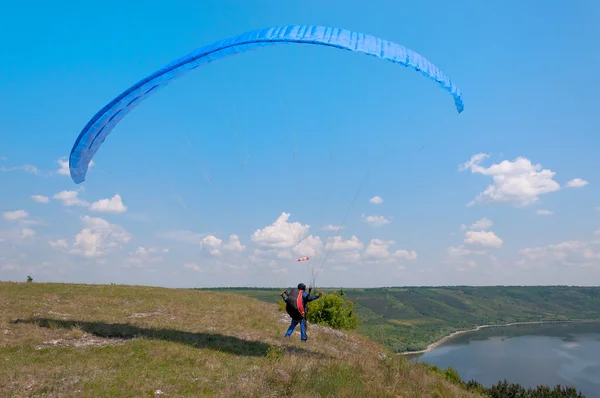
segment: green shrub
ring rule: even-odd
[[[444,374],[444,378],[447,380],[456,384],[458,384],[462,383],[462,381],[457,371],[453,368],[449,366],[445,369]]]
[[[307,320],[312,323],[319,324],[331,327],[335,329],[344,329],[348,330],[355,329],[359,326],[360,321],[355,310],[355,302],[344,299],[344,293],[341,289],[339,292],[325,294],[316,301],[309,303],[307,314]]]

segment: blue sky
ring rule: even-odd
[[[598,284],[600,274],[600,218],[598,194],[598,83],[600,2],[592,1],[501,2],[366,2],[171,1],[168,6],[134,0],[90,6],[76,1],[13,3],[4,8],[0,21],[4,62],[0,63],[2,116],[0,130],[0,279],[48,281],[145,284],[167,286],[289,286],[312,280],[311,267],[319,269],[315,282],[321,286],[358,286],[487,284]],[[466,110],[457,116],[451,96],[416,72],[387,62],[339,50],[296,45],[260,49],[203,66],[146,100],[117,125],[97,154],[84,184],[74,185],[63,165],[79,132],[99,109],[136,81],[194,49],[250,30],[290,24],[321,25],[350,29],[395,41],[425,56],[448,75],[462,90]],[[297,257],[314,256],[311,261],[297,263]]]

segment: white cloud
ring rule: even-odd
[[[15,271],[21,268],[20,267],[20,266],[16,264],[7,264],[0,267],[0,270],[5,271]]]
[[[124,228],[118,225],[110,223],[102,218],[92,217],[86,215],[81,218],[87,227],[75,236],[75,241],[70,252],[88,257],[94,257],[106,254],[106,249],[121,246],[129,242],[132,237]]]
[[[58,240],[52,241],[48,241],[48,243],[51,247],[56,248],[68,248],[68,242],[64,239],[60,239]]]
[[[31,238],[35,237],[36,233],[33,230],[26,228],[22,229],[21,232],[20,236],[24,239]]]
[[[284,260],[288,261],[292,259],[292,255],[288,249],[265,249],[255,248],[250,256],[248,257],[250,261],[261,265],[265,265],[271,267],[277,267],[278,265],[277,260]]]
[[[208,234],[202,234],[194,232],[187,230],[172,230],[174,231],[169,231],[157,234],[159,237],[170,240],[179,241],[179,242],[194,245],[201,244],[202,239]]]
[[[289,249],[284,250],[280,249],[263,249],[257,248],[253,250],[253,254],[249,256],[250,261],[259,262],[269,259],[271,260],[267,265],[273,266],[278,265],[274,259],[288,260],[292,259],[292,255]]]
[[[247,247],[245,245],[241,244],[240,240],[238,236],[234,234],[231,234],[229,238],[229,242],[223,245],[223,249],[231,251],[235,251],[240,252],[244,251]]]
[[[471,225],[470,228],[473,230],[483,230],[491,228],[493,225],[492,221],[486,218],[481,218]]]
[[[205,246],[207,246],[209,250],[209,253],[213,255],[219,255],[220,253],[219,247],[220,249],[222,242],[222,240],[212,235],[208,235],[202,239],[200,243],[202,248]]]
[[[418,257],[416,251],[410,251],[403,249],[397,250],[393,253],[390,252],[390,247],[396,244],[393,240],[386,241],[379,239],[372,239],[363,254],[363,256],[367,261],[372,263],[373,261],[393,262],[399,259],[414,260]]]
[[[364,253],[365,257],[372,257],[382,259],[388,258],[390,256],[389,247],[393,245],[395,241],[385,241],[378,239],[371,239],[370,243],[367,247]]]
[[[599,266],[600,252],[594,251],[594,246],[598,242],[590,241],[571,240],[562,242],[557,244],[552,244],[530,248],[521,249],[518,253],[520,257],[517,261],[517,265],[526,269],[538,267],[547,267],[556,263],[569,266],[590,266],[592,265]]]
[[[463,262],[463,266],[460,266],[455,269],[458,272],[466,272],[470,270],[472,270],[478,267],[477,261],[470,259]]]
[[[379,196],[375,196],[371,198],[370,197],[369,202],[375,204],[379,204],[383,203],[383,199]]]
[[[493,262],[497,260],[494,256],[490,255],[484,250],[475,250],[467,248],[463,245],[458,246],[452,247],[452,246],[447,249],[447,259],[444,261],[458,265],[458,267],[454,269],[459,272],[463,272],[472,269],[477,268],[478,264],[472,256],[487,257],[488,261]]]
[[[533,165],[530,160],[523,157],[518,157],[513,161],[504,160],[500,163],[485,167],[481,166],[482,161],[490,155],[481,153],[472,156],[470,160],[459,166],[459,171],[471,170],[472,173],[479,173],[493,178],[493,184],[490,185],[469,204],[486,201],[512,203],[517,206],[526,206],[538,202],[540,195],[560,190],[560,185],[552,179],[556,173],[544,168],[539,164]]]
[[[13,228],[15,229],[4,230],[0,230],[0,242],[7,242],[20,243],[24,240],[32,239],[36,236],[36,232],[34,230],[27,228]],[[21,255],[25,255],[24,253]]]
[[[337,263],[358,263],[362,258],[361,253],[357,251],[347,251],[345,252],[335,252],[328,258],[328,262]]]
[[[327,238],[324,249],[328,255],[328,262],[339,263],[355,263],[361,260],[361,252],[365,245],[354,235],[349,239],[345,240],[340,236],[331,237]]]
[[[92,211],[108,213],[114,213],[116,214],[125,212],[128,208],[124,205],[120,195],[116,194],[111,199],[102,199],[90,204],[88,201],[79,198],[79,191],[69,190],[64,190],[54,195],[53,194],[53,199],[60,201],[65,206],[76,206],[87,207]]]
[[[455,270],[459,272],[463,272],[472,269],[477,268],[478,264],[472,256],[487,257],[489,262],[497,262],[496,257],[490,254],[485,250],[475,250],[464,246],[469,245],[500,248],[504,242],[494,232],[484,230],[490,228],[494,223],[486,217],[478,220],[469,227],[463,224],[460,229],[465,232],[463,244],[456,246],[447,247],[447,256],[444,262],[459,265]]]
[[[59,165],[59,168],[54,170],[41,170],[35,166],[30,164],[26,164],[19,166],[14,166],[10,167],[0,166],[0,172],[10,172],[21,171],[32,174],[36,175],[47,176],[55,175],[56,174],[61,175],[70,176],[69,165],[67,157],[63,157],[57,160],[57,164]],[[95,165],[94,161],[90,161],[89,168],[91,168]]]
[[[201,267],[194,263],[186,263],[185,265],[184,263],[184,268],[190,269],[194,271],[199,273],[203,273],[205,271]]]
[[[15,211],[3,212],[3,218],[8,221],[21,223],[19,224],[23,225],[36,225],[41,223],[37,221],[29,219],[29,215],[26,211],[22,210],[17,210]]]
[[[163,261],[163,257],[159,254],[161,254],[169,252],[169,249],[164,248],[152,247],[147,247],[139,246],[134,253],[132,253],[126,261],[128,264],[137,265],[145,265],[153,263],[157,263]]]
[[[18,210],[14,211],[4,212],[3,215],[4,219],[8,221],[16,221],[24,219],[28,217],[29,215],[26,211],[22,210]]]
[[[278,250],[276,256],[277,254],[277,258],[282,259],[289,260],[293,258],[292,254],[290,251],[286,250]]]
[[[251,241],[261,246],[276,248],[290,248],[296,246],[304,237],[310,227],[309,225],[303,225],[299,222],[287,223],[291,213],[282,212],[274,223],[262,229],[258,229],[251,235]]]
[[[497,236],[491,231],[481,231],[466,231],[465,236],[464,243],[474,245],[488,246],[495,247],[501,247],[504,241]]]
[[[417,258],[417,254],[415,250],[409,251],[403,249],[401,250],[397,250],[393,255],[394,257],[399,258],[403,258],[409,260],[414,260]]]
[[[85,207],[90,206],[88,202],[79,198],[78,199],[79,191],[74,191],[64,190],[52,196],[54,199],[60,201],[65,206],[80,206]]]
[[[59,169],[57,170],[57,174],[70,176],[69,167],[69,163],[66,157],[64,157],[56,161],[59,165]]]
[[[59,166],[59,170],[56,170],[56,173],[60,175],[70,176],[69,165],[68,157],[63,157],[59,159],[58,158],[57,162]],[[89,162],[89,168],[93,167],[95,164],[93,160]]]
[[[119,194],[115,194],[111,199],[102,199],[95,202],[90,206],[90,210],[99,212],[112,213],[122,213],[126,211],[127,207],[123,204],[121,196]]]
[[[40,203],[48,203],[50,199],[49,198],[49,197],[41,195],[32,195],[31,197],[35,202]]]
[[[461,225],[461,230],[465,232],[464,243],[469,244],[476,245],[500,247],[503,242],[500,238],[499,239],[493,231],[485,231],[493,226],[493,222],[486,218],[482,218],[473,223],[469,228],[464,224]]]
[[[322,251],[323,247],[323,243],[320,237],[318,236],[309,235],[297,245],[294,248],[294,252],[300,256],[307,256],[312,257],[316,256]]]
[[[551,211],[542,209],[540,209],[536,211],[537,216],[538,215],[550,215],[555,214]]]
[[[589,182],[585,180],[579,178],[575,178],[567,182],[567,187],[576,188],[580,188],[585,186],[589,184]]]
[[[465,257],[476,254],[486,254],[486,252],[482,250],[474,250],[466,248],[462,245],[458,245],[460,246],[452,246],[447,249],[447,253],[450,258],[455,259]]]
[[[336,236],[332,238],[328,238],[325,247],[326,250],[333,252],[348,252],[359,251],[363,249],[364,245],[357,237],[353,235],[349,240],[345,240],[340,236]]]
[[[22,171],[36,175],[39,174],[39,169],[35,166],[27,164],[26,165],[11,167],[0,167],[0,171],[5,172]]]
[[[338,231],[344,228],[343,226],[327,225],[322,227],[322,230],[329,231]]]
[[[363,213],[363,217],[366,223],[374,227],[379,227],[390,223],[390,221],[383,216],[379,216],[375,215],[369,216],[364,217]]]

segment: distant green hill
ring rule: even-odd
[[[600,287],[536,286],[499,286],[483,287],[458,286],[454,287],[399,287],[364,289],[344,289],[348,299],[357,300],[357,310],[362,322],[359,332],[397,352],[424,350],[428,345],[457,330],[469,329],[479,325],[537,321],[574,320],[600,320]],[[273,302],[278,299],[279,289],[251,289],[229,288],[228,292],[247,295],[268,302]],[[322,289],[325,293],[333,289]]]

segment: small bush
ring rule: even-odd
[[[444,378],[447,380],[456,384],[460,384],[462,381],[457,371],[453,368],[449,366],[444,372]]]
[[[29,283],[33,282],[33,278],[29,275],[27,277],[27,283]]]
[[[359,326],[360,321],[355,310],[355,302],[344,299],[344,293],[341,289],[339,292],[325,294],[316,301],[309,303],[309,308],[307,314],[307,318],[309,322],[328,326],[337,329],[344,329],[348,330],[355,329]]]

